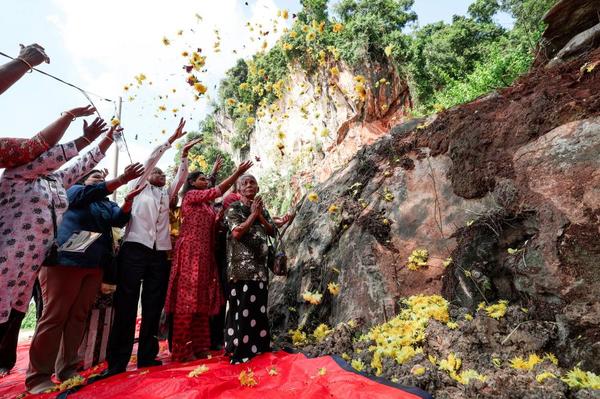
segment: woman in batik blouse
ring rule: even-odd
[[[228,278],[225,329],[225,352],[229,354],[231,363],[245,362],[258,354],[270,351],[270,336],[267,312],[268,286],[268,272],[267,263],[268,247],[267,236],[274,236],[276,227],[264,206],[261,198],[257,196],[259,189],[257,181],[252,175],[244,175],[238,179],[237,186],[241,199],[230,206],[226,213],[226,219],[229,231],[227,253],[228,268],[227,273]]]
[[[56,171],[61,166],[75,156],[84,148],[95,140],[101,133],[106,132],[106,123],[98,118],[89,125],[84,121],[83,136],[71,142],[53,147],[41,155],[32,162],[18,167],[6,169],[0,177],[0,263],[0,341],[5,351],[3,338],[16,328],[17,332],[28,307],[34,283],[40,268],[54,241],[55,232],[68,205],[66,190],[92,169],[102,160],[113,139],[113,129],[100,142],[98,146],[67,167]],[[0,353],[0,373],[7,373],[14,364],[14,353],[10,357]]]

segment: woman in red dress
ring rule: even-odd
[[[208,189],[208,178],[201,172],[194,172],[189,175],[183,190],[182,213],[182,222],[174,253],[165,307],[166,314],[173,313],[172,357],[173,361],[186,361],[205,356],[210,346],[209,316],[218,314],[224,300],[219,281],[219,274],[214,255],[216,213],[212,206],[212,201],[220,196],[243,174],[252,166],[252,162],[244,162],[238,166],[235,172],[216,187]]]

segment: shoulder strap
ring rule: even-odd
[[[57,218],[55,209],[55,205],[53,193],[51,184],[50,183],[50,179],[45,179],[46,183],[48,184],[50,199],[51,199],[50,204],[50,208],[53,226],[54,237],[56,240],[57,236],[57,232],[58,228],[57,223]]]

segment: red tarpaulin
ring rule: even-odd
[[[230,365],[226,357],[219,355],[209,359],[187,363],[172,363],[148,369],[134,370],[92,383],[71,394],[67,397],[87,399],[124,398],[130,399],[173,398],[183,399],[190,398],[257,398],[262,399],[275,398],[280,399],[319,398],[368,399],[387,398],[410,399],[431,398],[431,396],[415,388],[402,387],[379,379],[369,378],[353,371],[343,360],[330,357],[308,358],[301,354],[292,354],[284,352],[262,354],[243,365]],[[10,376],[0,379],[0,398],[13,398],[24,392],[24,361],[20,363]],[[252,387],[242,386],[239,380],[240,373],[248,368],[252,369],[257,385]],[[187,375],[203,363],[208,367],[207,371],[194,378]],[[22,344],[19,349],[19,358],[27,357],[27,348]],[[84,377],[99,372],[104,366],[83,373]],[[44,398],[56,397],[57,393],[27,397]]]

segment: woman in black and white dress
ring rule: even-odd
[[[227,247],[227,275],[228,279],[225,330],[225,350],[231,359],[231,363],[246,362],[257,354],[270,351],[270,341],[269,322],[267,312],[268,288],[268,278],[267,259],[268,249],[267,236],[275,235],[275,225],[263,205],[261,198],[256,196],[260,188],[256,180],[252,175],[242,175],[237,182],[241,199],[230,206],[226,213],[226,221],[229,229]]]

